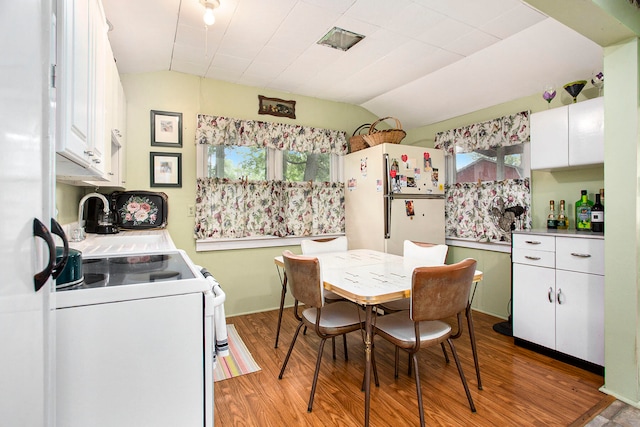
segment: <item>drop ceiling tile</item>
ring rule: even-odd
[[[443,47],[464,36],[475,30],[472,27],[459,21],[448,18],[428,28],[424,29],[422,33],[417,36],[418,39],[431,45],[439,47]]]
[[[323,8],[336,13],[341,14],[345,13],[355,2],[357,0],[303,0],[303,2],[312,5]]]
[[[463,36],[444,46],[444,49],[465,56],[469,56],[501,40],[489,34],[483,32],[479,30],[476,30]]]
[[[449,17],[473,27],[479,27],[492,19],[521,4],[520,0],[457,0],[453,1],[431,0],[415,0],[419,4],[428,7]]]
[[[222,69],[230,71],[234,71],[240,75],[244,72],[251,63],[249,59],[219,54],[212,59],[211,64],[211,68]]]
[[[526,5],[521,4],[516,7],[509,10],[490,21],[480,27],[481,30],[498,38],[504,39],[537,23],[545,19],[546,16]]]
[[[388,29],[410,37],[417,37],[425,31],[425,28],[429,28],[444,21],[447,17],[437,12],[418,4],[412,3],[403,9],[389,20],[385,26]]]
[[[345,14],[346,16],[382,27],[386,27],[387,23],[394,19],[397,14],[411,4],[411,0],[396,0],[392,1],[384,0],[357,0],[354,4]]]

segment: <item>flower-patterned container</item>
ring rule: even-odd
[[[111,205],[115,209],[117,226],[122,229],[132,229],[132,230],[165,228],[167,224],[168,214],[168,196],[163,192],[135,191],[127,191],[125,192],[115,192],[111,194]]]

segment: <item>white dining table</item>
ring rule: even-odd
[[[367,249],[358,249],[344,252],[323,253],[314,255],[319,261],[323,287],[347,299],[363,306],[365,310],[365,328],[364,335],[365,357],[364,387],[365,395],[365,414],[364,425],[369,426],[370,398],[373,310],[376,305],[392,301],[410,297],[413,271],[416,267],[429,266],[423,260],[405,257]],[[478,389],[482,388],[481,383],[471,313],[471,297],[466,312],[478,382]],[[283,289],[276,341],[276,348],[280,326],[287,280],[285,271],[282,280]],[[276,256],[274,262],[278,268],[284,268],[283,256]],[[483,273],[477,269],[473,280],[476,285],[483,278]]]

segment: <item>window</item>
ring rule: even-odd
[[[506,179],[521,179],[530,177],[529,158],[529,143],[468,152],[464,152],[460,147],[456,147],[456,156],[447,156],[448,183],[473,183],[491,181],[500,181]]]
[[[313,181],[322,182],[342,182],[342,157],[334,154],[324,153],[307,153],[290,150],[285,151],[266,148],[259,148],[251,146],[216,146],[201,144],[198,148],[198,164],[202,166],[198,174],[198,178],[225,178],[233,180],[244,179],[255,181],[274,179],[295,182]]]
[[[266,164],[266,149],[262,148],[242,146],[216,146],[206,145],[207,155],[206,177],[237,179],[245,177],[250,180],[263,180],[267,179],[266,173],[267,169]]]

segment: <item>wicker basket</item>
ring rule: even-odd
[[[384,143],[390,143],[399,144],[406,135],[406,132],[402,128],[400,121],[396,118],[392,117],[387,117],[379,119],[370,126],[368,135],[363,135],[364,139],[369,146],[373,146]],[[396,123],[396,129],[380,130],[376,130],[376,125],[387,119],[394,119]]]
[[[349,138],[349,151],[350,153],[358,151],[369,147],[369,145],[364,139],[364,135],[360,132],[370,129],[371,124],[367,123],[362,125],[355,130],[352,137]]]

